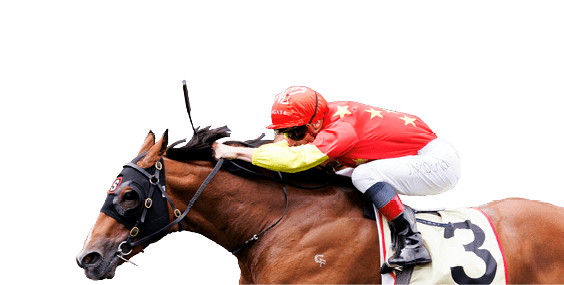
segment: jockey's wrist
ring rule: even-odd
[[[238,147],[234,147],[233,153],[234,152],[236,156],[236,159],[242,160],[248,162],[252,162],[252,156],[254,149],[255,148]]]

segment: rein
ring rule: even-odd
[[[327,182],[323,184],[316,186],[309,187],[307,186],[303,186],[296,184],[288,182],[285,182],[280,172],[278,172],[280,177],[280,179],[275,179],[271,177],[254,171],[241,166],[234,162],[235,161],[230,160],[229,162],[235,166],[249,173],[271,181],[274,182],[279,183],[283,185],[287,185],[306,190],[314,190],[322,188],[332,183],[336,175],[336,173],[333,168],[332,175],[331,179]]]

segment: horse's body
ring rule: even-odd
[[[303,190],[288,186],[289,207],[286,215],[280,223],[254,242],[236,253],[241,271],[240,283],[299,283],[304,284],[337,283],[341,284],[364,283],[380,283],[378,235],[375,222],[364,217],[361,194],[353,188],[331,185],[315,191]],[[480,207],[491,219],[504,250],[510,283],[564,283],[564,248],[560,244],[564,239],[564,209],[544,203],[520,199],[508,199]],[[257,178],[239,176],[221,169],[213,179],[184,220],[188,230],[202,234],[228,250],[235,248],[276,221],[284,213],[285,203],[281,185]],[[118,245],[128,237],[129,230],[107,215],[101,213],[76,260],[90,279],[101,279],[114,277],[116,266],[124,262],[115,255]],[[165,157],[166,183],[168,193],[179,209],[184,209],[198,188],[212,170],[214,164],[211,160],[179,161]],[[167,145],[166,136],[155,144],[154,135],[150,132],[140,152],[149,151],[147,156],[137,164],[142,167],[154,164],[164,153]],[[141,251],[145,244],[133,250],[133,255]],[[175,216],[170,208],[171,221]],[[172,230],[179,230],[177,225]]]

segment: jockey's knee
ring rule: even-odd
[[[356,167],[353,172],[351,178],[354,185],[360,192],[364,193],[373,185],[379,182],[383,182],[381,175],[373,168],[369,167],[365,164],[366,165],[361,165]]]

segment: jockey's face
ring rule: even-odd
[[[289,146],[298,146],[313,142],[315,139],[314,135],[317,135],[315,134],[311,134],[313,133],[309,131],[309,127],[308,130],[308,131],[304,138],[301,140],[296,141],[288,138],[289,144]]]
[[[287,138],[289,142],[289,146],[298,146],[310,143],[314,141],[316,136],[321,130],[323,126],[323,122],[324,120],[323,119],[315,122],[311,124],[307,127],[307,132],[304,138],[300,140],[294,140]]]

